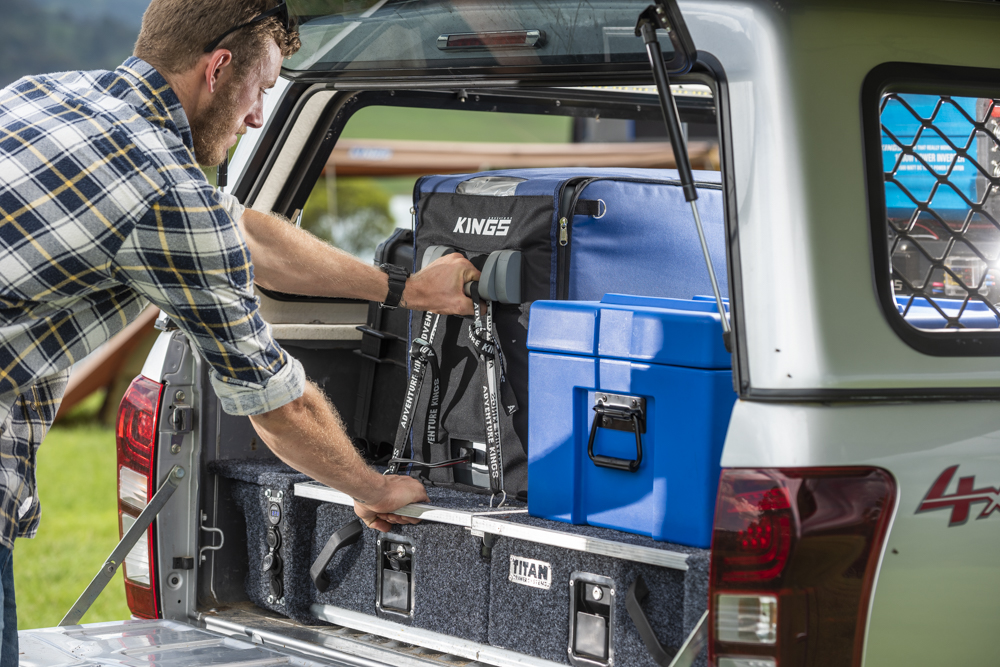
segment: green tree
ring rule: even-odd
[[[352,254],[367,259],[373,257],[376,246],[391,233],[395,226],[389,209],[390,194],[373,179],[351,177],[347,178],[323,178],[319,179],[304,208],[302,216],[302,227],[315,235]]]
[[[0,0],[0,15],[4,16],[0,24],[0,86],[5,86],[25,75],[75,70],[113,69],[131,54],[139,30],[107,16],[83,19],[74,17],[68,13],[46,10],[35,3],[22,0]]]

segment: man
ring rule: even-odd
[[[34,476],[35,452],[58,407],[70,366],[119,331],[151,300],[187,334],[211,367],[211,381],[226,413],[249,416],[261,437],[280,458],[316,479],[350,494],[365,525],[381,530],[409,520],[391,513],[405,504],[427,499],[421,484],[411,478],[376,474],[356,453],[338,417],[319,389],[305,378],[301,364],[278,347],[258,312],[252,282],[287,293],[361,298],[451,314],[471,313],[472,304],[462,293],[463,284],[478,277],[475,267],[456,254],[444,258],[400,285],[383,272],[329,246],[280,219],[250,210],[208,184],[198,166],[217,166],[247,127],[261,127],[264,94],[277,82],[282,60],[300,48],[297,34],[289,30],[284,6],[272,0],[151,0],[134,55],[114,72],[74,72],[22,79],[0,93],[0,421],[0,570],[4,608],[1,667],[17,662],[15,605],[10,559],[15,537],[33,537],[40,515]]]

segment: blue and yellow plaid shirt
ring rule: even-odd
[[[261,319],[253,289],[253,269],[246,244],[236,221],[244,210],[236,200],[210,186],[195,160],[190,127],[183,108],[164,78],[146,62],[132,57],[114,72],[75,72],[24,78],[0,92],[0,421],[0,543],[10,548],[16,536],[33,537],[40,515],[34,480],[35,453],[58,408],[70,367],[125,327],[150,302],[162,309],[185,332],[211,366],[211,380],[225,412],[247,415],[268,412],[302,395],[305,379],[302,367],[273,341],[269,326]]]

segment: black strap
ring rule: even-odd
[[[405,268],[389,263],[383,263],[378,267],[388,275],[388,290],[387,295],[381,306],[387,309],[393,309],[399,306],[409,273]]]
[[[606,212],[606,206],[602,200],[581,200],[577,201],[574,211],[574,216],[585,216],[598,218],[602,217]]]
[[[436,389],[435,394],[440,401],[438,368],[432,345],[438,325],[440,316],[427,312],[424,317],[420,336],[414,339],[410,352],[412,367],[400,415],[400,421],[394,442],[392,458],[387,471],[392,475],[398,472],[400,460],[404,458],[406,447],[412,428],[414,412],[428,366],[432,368]]]
[[[495,494],[503,492],[503,462],[499,416],[498,383],[496,374],[497,356],[497,348],[492,334],[493,328],[493,303],[489,302],[486,309],[485,321],[478,301],[473,300],[474,316],[473,324],[469,330],[470,339],[479,354],[480,366],[483,370],[483,394],[484,419],[486,430],[486,449],[491,491]]]

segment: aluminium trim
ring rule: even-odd
[[[479,512],[471,511],[446,509],[427,504],[411,504],[396,511],[395,514],[434,522],[460,526],[467,528],[473,527],[473,520],[475,516],[482,514],[494,515],[499,514],[518,514],[527,513],[527,509],[504,509],[500,508]],[[308,498],[328,503],[353,507],[355,501],[349,495],[316,482],[301,482],[294,485],[294,496]]]
[[[480,515],[473,517],[473,529],[504,537],[598,555],[684,571],[688,570],[687,555],[682,553],[578,535],[556,530],[503,521]]]
[[[206,630],[228,637],[248,640],[258,645],[275,650],[290,650],[310,656],[333,660],[336,664],[352,667],[386,667],[388,663],[357,656],[319,643],[295,638],[283,633],[266,630],[262,628],[255,628],[209,615],[202,615],[201,619]],[[386,650],[387,658],[396,659],[399,655]],[[324,636],[317,639],[326,639]]]
[[[440,508],[425,504],[414,504],[398,509],[395,514],[441,523],[461,526],[476,531],[562,548],[683,571],[687,571],[687,555],[683,553],[573,534],[567,532],[505,521],[492,517],[513,514],[527,514],[525,509],[498,509],[478,512]],[[315,482],[302,482],[294,486],[294,496],[354,507],[354,501],[349,495]]]
[[[414,644],[433,650],[498,667],[556,667],[562,664],[511,651],[418,628],[411,627],[328,605],[313,604],[310,609],[313,615],[321,620],[409,644]]]

